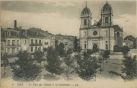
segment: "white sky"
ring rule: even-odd
[[[3,27],[13,27],[13,20],[15,20],[15,18],[18,22],[18,26],[22,26],[22,28],[27,28],[25,29],[32,27],[40,28],[44,30],[46,30],[54,34],[58,34],[58,33],[70,35],[79,35],[80,19],[80,14],[85,5],[85,0],[50,0],[36,1],[33,0],[29,1],[11,1],[13,2],[7,1],[1,1],[1,6],[0,17],[1,17],[0,21],[0,25]],[[111,5],[113,9],[113,23],[116,24],[120,25],[123,29],[125,33],[124,34],[129,35],[131,34],[137,37],[136,20],[136,2],[132,0],[129,1],[108,1]],[[97,20],[97,22],[100,18],[100,11],[106,0],[87,0],[88,4],[88,6],[90,9],[92,13],[93,22],[95,20]]]

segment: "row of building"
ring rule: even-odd
[[[128,46],[129,48],[133,49],[137,47],[137,38],[133,38],[132,36],[128,36],[125,38],[123,38],[123,27],[122,29],[119,25],[113,24],[113,10],[111,6],[107,1],[103,6],[100,12],[100,20],[96,23],[93,24],[92,21],[92,13],[88,7],[87,5],[84,7],[80,15],[81,21],[79,32],[79,43],[78,43],[80,47],[83,51],[87,51],[88,49],[92,49],[97,48],[100,50],[106,50],[115,51],[117,45],[118,48],[123,46],[124,45]],[[38,50],[43,51],[44,48],[53,47],[57,44],[63,43],[65,47],[65,51],[66,50],[70,48],[74,49],[74,42],[76,38],[75,36],[70,36],[58,34],[59,35],[55,35],[48,32],[40,29],[41,28],[36,28],[22,29],[21,27],[17,27],[17,22],[15,19],[14,23],[14,27],[12,28],[1,28],[1,50],[2,54],[8,53],[6,54],[12,54],[12,55],[17,53],[21,50],[26,50],[31,53],[33,53]]]
[[[40,50],[38,51],[43,51],[44,48],[53,47],[54,49],[55,45],[55,41],[58,41],[58,45],[59,43],[63,43],[65,47],[65,49],[72,48],[73,48],[73,42],[75,38],[74,36],[67,36],[59,34],[57,35],[52,34],[47,31],[45,31],[39,28],[35,28],[23,29],[21,27],[17,27],[17,22],[15,19],[14,23],[14,27],[12,28],[1,28],[1,53],[2,55],[6,53],[6,54],[10,55],[14,55],[18,53],[18,52],[22,50],[26,50],[30,53],[35,53],[33,52]]]

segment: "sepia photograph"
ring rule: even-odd
[[[0,64],[1,62],[0,71],[0,88],[137,88],[137,25],[137,17],[136,13],[137,9],[137,0],[0,0],[0,27],[1,41],[0,43],[1,47],[0,52],[1,50],[0,58],[1,56]]]

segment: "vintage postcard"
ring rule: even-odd
[[[0,21],[1,43],[0,41],[1,48],[0,61],[1,65],[0,70],[1,75],[0,84],[0,88],[137,88],[137,26],[136,28],[137,21],[137,17],[136,13],[137,9],[137,0],[0,0]]]

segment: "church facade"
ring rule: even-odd
[[[87,6],[87,4],[83,10],[82,9],[81,16],[81,22],[79,34],[80,42],[80,46],[82,50],[92,49],[94,48],[98,48],[100,50],[108,50],[113,51],[115,46],[121,47],[123,44],[123,29],[118,26],[120,25],[114,25],[113,22],[112,8],[110,4],[107,1],[102,8],[101,11],[101,15],[99,16],[101,16],[100,20],[96,23],[92,24],[92,14],[90,10]]]

